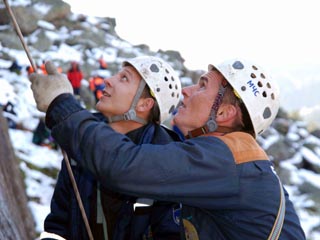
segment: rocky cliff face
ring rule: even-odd
[[[0,239],[34,239],[35,236],[34,223],[32,215],[28,207],[28,200],[26,194],[22,175],[19,166],[19,162],[14,153],[8,133],[8,128],[6,119],[2,116],[2,112],[0,108]]]
[[[83,67],[85,74],[92,72],[95,68],[94,63],[89,61],[90,55],[90,51],[94,51],[94,47],[107,51],[113,48],[115,56],[120,59],[134,57],[136,54],[126,49],[130,47],[143,54],[150,55],[160,55],[170,62],[176,70],[181,72],[186,77],[191,77],[195,82],[201,72],[195,71],[189,71],[183,64],[184,60],[178,51],[164,51],[160,50],[156,53],[151,51],[147,45],[142,44],[137,46],[133,46],[127,43],[123,39],[123,43],[120,47],[113,44],[114,40],[122,40],[117,34],[115,30],[116,22],[115,18],[102,18],[92,21],[87,17],[83,15],[72,15],[70,9],[70,5],[60,0],[53,1],[47,0],[36,0],[29,4],[22,6],[18,4],[11,7],[27,43],[32,52],[32,57],[37,61],[45,60],[41,53],[47,51],[54,51],[63,44],[71,46],[76,46],[78,51],[81,55],[81,61],[83,61]],[[0,25],[2,29],[0,33],[0,39],[3,47],[13,49],[22,50],[22,46],[13,28],[10,24],[10,18],[5,8],[0,6]],[[109,63],[109,69],[113,72],[118,70],[119,66],[118,62],[112,63]],[[69,67],[62,59],[55,59],[60,66],[65,70]],[[14,56],[10,56],[5,52],[1,52],[0,56],[4,59],[12,60]]]

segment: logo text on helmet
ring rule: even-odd
[[[260,93],[259,92],[257,88],[253,82],[251,81],[253,80],[249,80],[247,83],[249,87],[249,89],[250,87],[255,96],[256,96]]]

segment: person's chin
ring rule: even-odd
[[[183,120],[180,115],[177,114],[177,116],[176,114],[172,120],[172,125],[173,125],[177,126],[181,131],[182,125],[181,127],[182,121],[180,120]]]
[[[98,101],[96,105],[96,110],[102,112],[105,107],[104,106],[103,102],[99,101]]]
[[[177,111],[176,115],[174,115],[173,120],[175,122],[179,122],[183,119],[185,119],[185,113],[184,109],[180,109],[179,107],[178,113]]]
[[[96,104],[95,106],[98,111],[99,109],[101,104],[100,99]]]
[[[178,120],[178,116],[176,115],[174,115],[171,121],[172,121],[172,125],[176,125]]]

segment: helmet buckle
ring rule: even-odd
[[[124,115],[124,120],[126,120],[126,121],[135,119],[136,115],[136,113],[134,109],[130,109],[128,112],[124,113],[123,117]]]
[[[206,124],[208,128],[208,132],[214,132],[217,128],[218,127],[216,122],[214,121],[216,120],[210,119]]]

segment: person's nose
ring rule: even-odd
[[[108,87],[112,87],[113,83],[112,85],[112,77],[108,78],[106,78],[105,77],[104,82],[106,89]]]
[[[184,98],[188,97],[192,94],[193,88],[193,86],[187,86],[182,89],[182,94]]]

